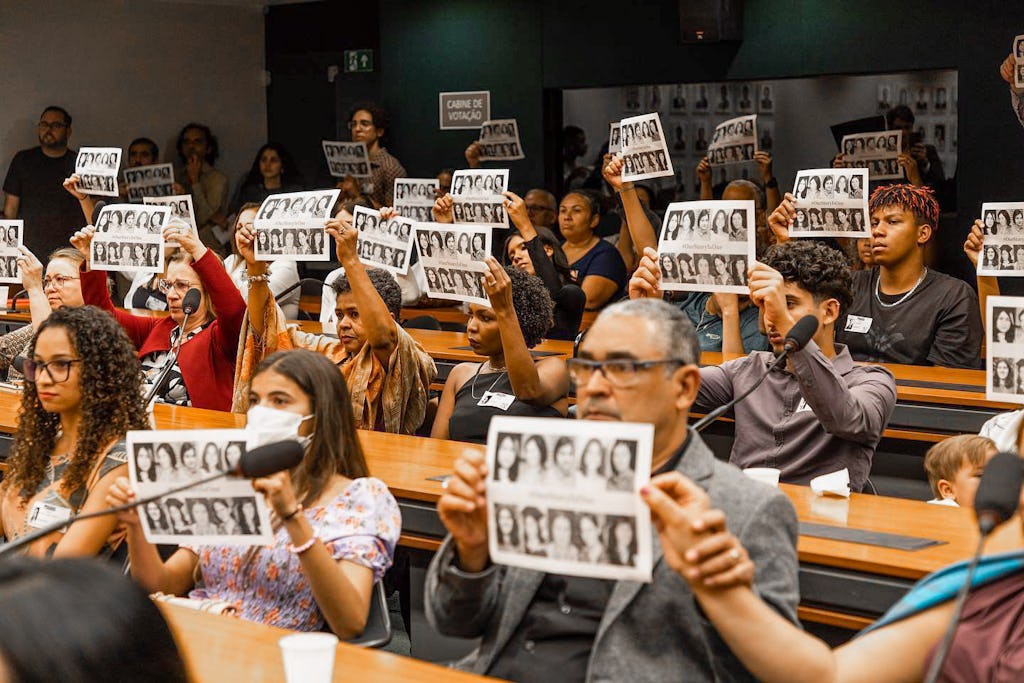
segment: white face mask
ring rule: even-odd
[[[299,436],[298,432],[303,422],[313,419],[313,415],[304,416],[287,411],[257,405],[250,408],[247,413],[247,424],[246,429],[255,433],[257,446],[287,440],[295,440],[307,448],[312,436]]]

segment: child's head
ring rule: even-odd
[[[992,439],[975,435],[958,435],[936,444],[928,450],[925,459],[925,467],[933,496],[938,499],[950,499],[963,507],[973,507],[975,495],[981,474],[986,464],[998,451]]]

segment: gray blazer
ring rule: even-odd
[[[616,581],[590,655],[587,681],[739,681],[756,680],[732,653],[699,608],[686,582],[664,562],[660,544],[654,531],[653,582]],[[729,528],[746,548],[756,566],[755,591],[784,617],[795,623],[798,600],[797,521],[793,506],[782,492],[746,477],[738,468],[715,459],[711,451],[696,433],[691,431],[689,444],[676,470],[708,491],[712,506],[726,512]],[[465,638],[482,637],[480,646],[455,666],[482,674],[487,673],[497,653],[501,652],[519,625],[544,576],[543,572],[493,565],[477,575],[464,572],[454,566],[454,547],[449,536],[431,562],[426,579],[426,615],[431,624],[443,634]]]

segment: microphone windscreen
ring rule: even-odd
[[[1018,510],[1020,494],[1024,477],[1024,465],[1019,455],[1011,452],[1001,452],[994,456],[987,464],[981,477],[975,497],[974,506],[979,523],[989,525],[988,530],[1010,518]]]
[[[196,288],[190,288],[182,299],[182,309],[184,313],[191,314],[197,309],[201,301],[201,292]]]
[[[12,364],[17,372],[23,375],[24,373],[24,366],[25,358],[19,355],[14,357],[12,361]]]
[[[304,447],[295,440],[285,440],[268,444],[249,450],[241,457],[236,470],[241,476],[248,478],[256,478],[265,477],[278,472],[291,469],[298,465],[304,457]]]
[[[91,216],[91,224],[95,226],[98,220],[98,218],[102,210],[107,204],[107,202],[100,200],[95,203]]]
[[[817,318],[812,315],[806,315],[798,320],[790,330],[785,339],[785,347],[792,351],[797,351],[803,348],[813,337],[818,330],[819,326],[819,322]]]

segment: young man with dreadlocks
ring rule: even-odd
[[[980,352],[983,332],[977,296],[966,283],[928,268],[924,264],[924,248],[936,231],[939,214],[938,205],[930,188],[905,184],[894,184],[876,188],[868,202],[871,221],[871,248],[877,268],[853,273],[853,302],[836,326],[836,341],[846,345],[856,360],[918,365],[934,365],[958,368],[977,368],[981,366]],[[777,233],[792,222],[795,215],[794,198],[789,193],[769,219]]]

